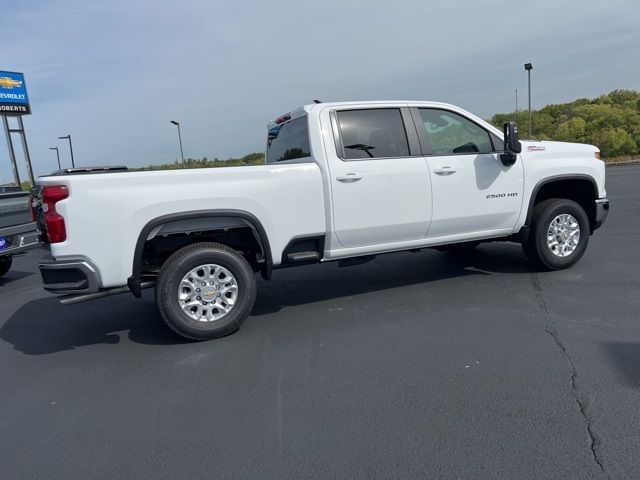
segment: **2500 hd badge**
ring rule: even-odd
[[[513,197],[518,196],[518,193],[516,192],[513,192],[509,193],[503,193],[489,194],[485,197],[488,198],[496,198]]]

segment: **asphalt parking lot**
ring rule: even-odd
[[[41,289],[35,263],[44,251],[34,251],[16,260],[14,269],[0,283],[0,479],[43,478],[172,478],[461,478],[638,479],[640,471],[640,166],[609,167],[607,189],[613,207],[606,225],[592,237],[585,257],[572,270],[535,273],[525,262],[518,244],[487,243],[465,258],[432,251],[386,255],[364,265],[346,268],[331,264],[278,271],[271,282],[260,281],[256,310],[237,334],[207,343],[187,343],[174,336],[158,319],[150,290],[139,300],[125,294],[65,308]]]

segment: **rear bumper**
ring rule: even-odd
[[[593,229],[594,230],[602,226],[606,220],[609,212],[609,202],[608,198],[602,198],[595,201],[596,206],[595,213],[595,220],[594,224]]]
[[[38,265],[42,277],[44,290],[61,295],[66,294],[89,293],[97,292],[100,288],[100,277],[97,269],[89,260],[80,257],[61,260],[56,260],[50,256],[42,259]]]
[[[22,253],[28,250],[39,246],[39,234],[35,223],[30,223],[26,224],[20,225],[0,229],[0,237],[10,240],[8,248],[0,249],[0,256],[11,255]]]

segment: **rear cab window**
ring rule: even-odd
[[[308,117],[305,115],[291,119],[289,114],[275,120],[276,125],[269,128],[268,133],[266,159],[266,164],[285,163],[298,163],[311,161],[311,151],[309,138]]]
[[[375,109],[341,110],[336,112],[337,121],[342,145],[341,159],[346,160],[381,158],[394,158],[410,156],[409,146],[403,118],[399,108],[379,108]]]

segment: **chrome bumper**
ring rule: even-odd
[[[8,247],[0,250],[0,256],[11,255],[22,253],[28,250],[39,246],[39,234],[35,223],[29,223],[27,224],[4,228],[0,229],[0,237],[8,238],[10,242]]]

